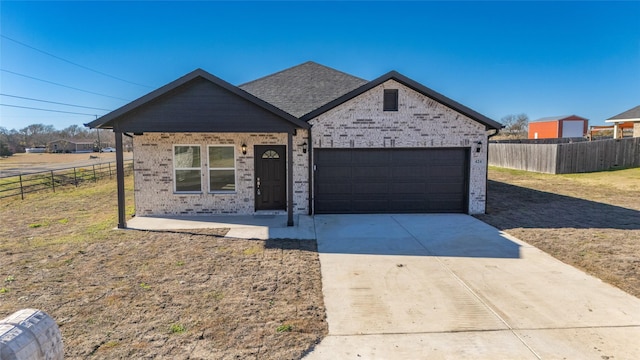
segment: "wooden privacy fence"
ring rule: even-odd
[[[489,165],[500,167],[537,172],[556,174],[591,172],[630,167],[640,167],[640,138],[629,138],[625,139],[613,139],[584,142],[557,144],[528,144],[506,143],[489,143]]]
[[[0,177],[0,198],[5,198],[15,196],[20,196],[24,200],[25,194],[42,191],[51,191],[55,192],[57,188],[74,185],[76,187],[85,182],[96,182],[102,179],[110,179],[116,177],[116,166],[115,162],[109,162],[80,167],[73,167],[33,173]],[[133,160],[124,161],[124,166],[125,174],[133,172]]]

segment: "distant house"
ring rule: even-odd
[[[288,214],[288,225],[293,225],[293,214],[451,212],[476,214],[485,212],[488,136],[496,133],[502,125],[394,71],[368,81],[313,62],[308,62],[236,87],[202,70],[198,69],[86,125],[92,128],[111,129],[116,133],[119,190],[125,188],[122,166],[122,134],[133,136],[135,169],[134,174],[136,216],[235,214]],[[126,227],[123,190],[118,193],[119,227]]]
[[[574,115],[567,115],[563,116],[558,116],[541,118],[534,121],[529,122],[528,139],[562,138],[585,137],[588,131],[588,119]]]
[[[622,133],[621,129],[633,126],[633,137],[640,137],[640,105],[635,107],[624,112],[614,116],[604,121],[608,123],[613,123],[614,127],[614,133],[613,137],[616,138],[622,137]]]
[[[94,146],[94,142],[79,142],[71,140],[56,140],[48,143],[47,147],[47,151],[51,153],[86,153],[93,152]]]

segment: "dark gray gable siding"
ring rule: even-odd
[[[143,132],[289,132],[295,128],[309,128],[308,124],[236,87],[202,70],[198,69],[167,85],[86,125],[92,128],[100,128],[113,129],[117,131],[138,133]]]
[[[634,119],[640,119],[640,105],[639,105],[635,107],[617,115],[607,120],[613,120]]]
[[[501,129],[503,125],[463,105],[423,85],[400,74],[395,71],[392,71],[338,98],[315,110],[301,117],[301,120],[308,121],[330,110],[359,95],[364,93],[385,82],[392,79],[452,109],[484,125],[487,129]]]
[[[293,128],[291,124],[278,116],[234,94],[227,91],[204,79],[198,78],[122,116],[114,124],[114,129],[125,132],[286,132]]]
[[[292,115],[298,117],[310,112],[335,99],[367,83],[367,81],[334,69],[310,61],[241,85],[238,87],[267,102],[272,104]]]

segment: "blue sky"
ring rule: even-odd
[[[68,114],[0,106],[0,127],[19,129],[34,123],[41,123],[61,129],[73,124],[84,124],[109,111],[65,106],[16,98],[16,96],[101,109],[113,110],[197,68],[201,68],[235,85],[311,60],[369,80],[395,70],[495,120],[509,114],[526,113],[532,120],[547,116],[574,114],[588,118],[591,125],[603,124],[604,120],[640,104],[640,2],[485,2],[207,2],[58,2],[12,2],[2,0],[0,6],[0,104],[84,113],[88,115]],[[15,41],[114,77],[104,76],[19,44]],[[96,95],[51,84],[34,78],[100,94]],[[144,85],[135,85],[112,77]]]

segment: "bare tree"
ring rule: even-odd
[[[69,139],[85,139],[89,137],[88,130],[78,125],[74,124],[60,131],[60,135],[62,138]]]
[[[33,124],[19,130],[19,132],[22,136],[22,145],[26,147],[43,146],[54,139],[56,130],[52,125],[37,124]]]
[[[21,145],[21,141],[22,137],[20,133],[14,129],[9,130],[3,127],[0,127],[0,141],[7,146],[8,150],[11,154],[18,152],[24,152],[24,146]]]
[[[526,114],[518,114],[516,115],[510,114],[505,116],[501,119],[501,123],[506,127],[499,132],[507,138],[520,139],[526,139],[528,136],[528,127],[529,119]]]

